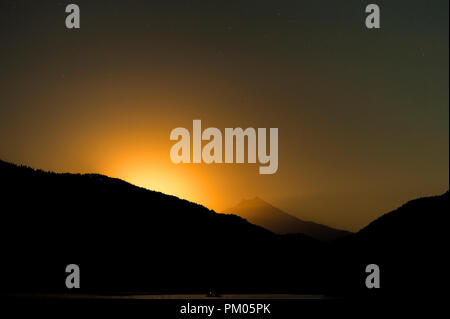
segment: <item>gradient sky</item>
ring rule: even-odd
[[[381,30],[367,30],[364,26],[366,1],[132,1],[72,1],[81,7],[81,30],[65,29],[65,1],[5,1],[0,2],[0,159],[58,172],[96,172],[124,179],[135,184],[185,198],[219,211],[234,205],[242,199],[258,196],[296,216],[349,230],[357,230],[384,213],[415,197],[442,193],[449,188],[449,48],[448,1],[372,1],[381,7]],[[204,127],[279,127],[279,169],[275,175],[258,175],[258,164],[173,164],[170,160],[170,130],[180,126],[192,129],[192,119],[201,119]]]

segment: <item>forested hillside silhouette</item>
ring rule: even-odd
[[[449,210],[449,191],[441,195],[421,198],[410,201],[393,211],[383,215],[352,236],[334,242],[332,251],[334,255],[338,254],[344,261],[339,264],[339,271],[342,275],[333,286],[338,287],[346,286],[353,290],[357,289],[366,294],[388,295],[397,299],[403,296],[418,298],[436,298],[436,292],[442,284],[442,280],[445,249],[445,234],[444,230],[446,217]],[[374,291],[367,290],[359,277],[354,275],[359,271],[364,271],[365,265],[376,263],[381,268],[381,289]]]
[[[82,290],[103,292],[122,291],[143,291],[156,293],[179,292],[206,292],[212,288],[224,291],[243,291],[290,290],[299,286],[292,274],[304,277],[304,289],[314,288],[316,283],[307,280],[308,264],[300,267],[300,260],[313,253],[320,244],[309,238],[302,236],[291,238],[276,235],[241,218],[233,215],[218,214],[202,206],[171,196],[137,187],[121,180],[95,174],[57,174],[1,162],[0,169],[2,196],[2,231],[1,236],[4,274],[9,274],[1,287],[7,290],[65,290],[65,265],[72,263],[80,265],[82,276]]]
[[[234,215],[218,214],[200,205],[171,196],[137,187],[121,180],[95,174],[59,174],[37,170],[0,161],[1,215],[1,292],[6,293],[31,292],[67,292],[65,285],[65,266],[72,263],[79,264],[81,271],[81,288],[75,292],[103,293],[101,294],[134,292],[153,293],[205,293],[211,289],[224,293],[317,293],[338,296],[363,296],[367,294],[409,294],[438,284],[427,279],[437,274],[436,265],[443,254],[436,233],[436,224],[441,223],[448,209],[448,192],[443,195],[411,201],[400,208],[379,218],[358,233],[327,243],[300,234],[278,235]],[[380,264],[382,288],[376,292],[365,289],[365,266],[371,263]]]

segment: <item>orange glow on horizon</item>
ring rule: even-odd
[[[179,170],[169,168],[168,165],[160,165],[141,160],[131,160],[127,161],[119,161],[106,170],[107,174],[124,180],[130,183],[150,190],[157,191],[201,204],[213,209],[216,208],[211,201],[205,201],[206,198],[212,198],[207,193],[209,188],[204,186],[200,178],[191,174],[180,174]]]
[[[155,70],[124,68],[113,69],[112,74],[98,74],[82,81],[72,80],[71,85],[58,83],[43,88],[23,101],[34,107],[29,112],[19,112],[14,120],[18,129],[13,133],[4,135],[3,145],[7,151],[1,159],[50,171],[81,173],[98,173],[124,180],[138,186],[176,196],[205,206],[219,212],[234,206],[243,199],[258,197],[291,214],[334,227],[356,231],[383,213],[415,197],[441,193],[448,188],[448,138],[436,139],[431,146],[435,159],[429,161],[414,156],[402,141],[406,138],[399,133],[397,143],[387,148],[381,135],[351,134],[343,131],[340,122],[319,121],[314,123],[301,117],[277,111],[278,105],[294,109],[298,106],[296,100],[271,99],[247,89],[244,83],[229,82],[227,78],[211,79],[210,75],[188,70],[181,75],[175,70],[169,69],[161,79]],[[259,175],[257,164],[173,164],[170,159],[170,150],[174,143],[169,139],[171,130],[179,126],[191,129],[193,119],[202,119],[202,128],[211,127],[279,127],[279,169],[274,175]],[[366,144],[366,138],[373,139],[375,144]],[[347,136],[355,136],[351,143],[347,142]],[[375,148],[380,156],[371,156]],[[405,184],[416,186],[404,189]]]

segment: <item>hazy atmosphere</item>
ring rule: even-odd
[[[449,188],[449,94],[448,1],[395,1],[376,1],[382,8],[382,29],[370,31],[364,27],[365,4],[359,1],[165,1],[157,4],[152,1],[76,1],[81,9],[81,30],[65,29],[65,2],[9,1],[0,2],[0,96],[0,160],[58,172],[97,173],[120,178],[137,185],[194,201],[217,211],[232,207],[243,199],[258,197],[297,217],[352,231],[358,230],[377,217],[416,197],[442,194]],[[279,128],[279,163],[276,175],[259,175],[256,164],[173,164],[170,159],[170,131],[183,126],[191,131],[193,119],[201,119],[203,127]]]

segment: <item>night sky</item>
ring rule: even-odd
[[[298,217],[350,230],[358,230],[373,219],[415,197],[441,194],[449,188],[449,1],[372,1],[381,7],[381,30],[369,30],[364,27],[366,1],[215,1],[13,1],[1,0],[0,5],[0,159],[58,172],[96,172],[124,179],[135,184],[185,198],[219,211],[232,206],[242,199],[258,196]],[[258,164],[173,164],[170,160],[170,130],[180,126],[192,130],[192,119],[201,119],[204,127],[279,127],[279,169],[275,175],[258,175]],[[65,26],[65,5],[77,3],[81,10],[81,30],[68,30]]]

